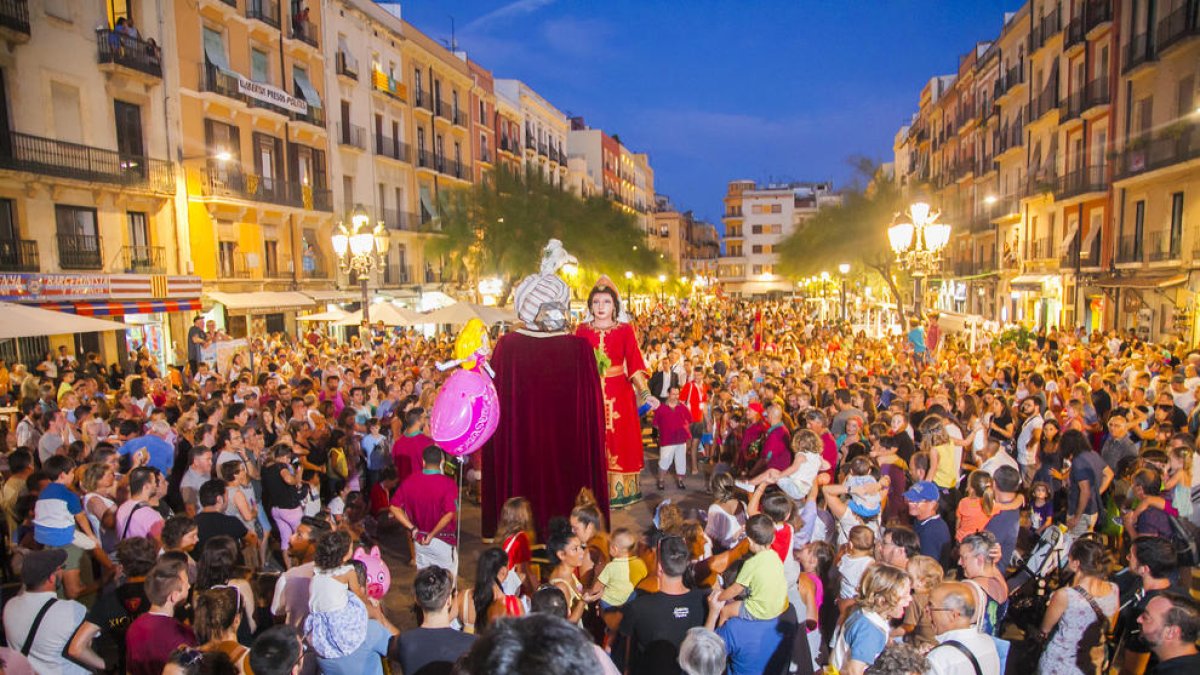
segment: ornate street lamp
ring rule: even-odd
[[[850,263],[840,263],[838,268],[841,278],[841,319],[843,323],[847,323],[847,278],[851,268]]]
[[[340,222],[331,238],[332,245],[342,270],[347,273],[353,272],[358,275],[361,287],[362,325],[369,328],[369,316],[368,279],[371,272],[377,269],[382,269],[386,264],[385,256],[390,242],[384,225],[381,221],[372,231],[369,223],[370,217],[361,205],[357,205],[350,216],[351,225],[348,229],[344,223]]]
[[[930,206],[922,201],[911,204],[906,215],[909,220],[896,222],[888,228],[888,237],[898,265],[909,272],[914,280],[914,312],[919,316],[921,312],[922,279],[939,268],[943,250],[949,242],[951,231],[951,225],[937,222],[940,212],[931,212]],[[898,213],[896,219],[903,218]]]

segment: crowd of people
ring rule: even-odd
[[[1200,516],[1200,478],[1193,469],[1200,421],[1200,352],[1180,342],[1153,344],[1123,332],[1041,331],[1026,344],[979,336],[975,346],[931,319],[895,336],[874,337],[817,321],[793,303],[712,299],[650,306],[634,318],[654,405],[639,408],[647,465],[652,522],[633,522],[628,512],[608,514],[585,489],[572,509],[537,528],[526,495],[505,500],[495,535],[459,569],[461,498],[475,494],[479,462],[451,462],[429,436],[428,421],[452,338],[381,329],[341,342],[319,332],[256,337],[253,360],[238,355],[218,368],[202,360],[199,347],[215,339],[197,318],[186,363],[160,374],[146,355],[134,355],[127,376],[92,354],[52,353],[31,369],[0,364],[0,386],[20,411],[16,426],[0,436],[5,464],[0,496],[6,530],[3,573],[21,588],[4,596],[2,663],[8,672],[273,673],[578,673],[910,673],[1191,673],[1200,672],[1200,608],[1189,592]],[[413,582],[394,586],[374,547],[381,544],[416,569]],[[414,610],[413,629],[384,610],[384,600],[397,595]]]

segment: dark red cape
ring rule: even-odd
[[[569,515],[580,487],[591,488],[607,521],[609,510],[606,458],[604,448],[603,396],[594,353],[586,339],[568,334],[545,337],[536,337],[513,331],[500,338],[490,360],[500,404],[500,422],[492,439],[482,448],[482,534],[486,539],[494,535],[503,501],[512,496],[524,496],[530,500],[537,530],[543,537],[550,517]]]

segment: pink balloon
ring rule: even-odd
[[[477,451],[491,436],[497,428],[499,417],[498,395],[489,377],[477,371],[457,370],[449,377],[436,397],[430,417],[431,435],[438,445],[451,455],[464,456]]]

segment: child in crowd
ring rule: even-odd
[[[744,525],[747,516],[744,505],[735,493],[735,481],[730,473],[718,473],[713,475],[710,484],[714,502],[709,506],[705,532],[712,541],[715,551],[721,552],[731,549],[744,537]]]
[[[740,481],[737,486],[751,493],[760,484],[776,484],[793,500],[804,500],[810,492],[815,478],[821,471],[829,469],[829,465],[821,456],[823,445],[821,438],[811,430],[803,429],[797,431],[792,438],[793,461],[789,467],[783,470],[769,469],[748,481]]]
[[[611,558],[598,575],[590,591],[585,597],[589,602],[599,599],[601,608],[606,611],[618,609],[626,603],[633,592],[635,586],[648,575],[645,564],[634,555],[637,539],[631,531],[625,528],[617,528],[610,536],[609,550]]]
[[[536,581],[539,576],[532,562],[532,546],[535,536],[531,504],[525,497],[511,497],[504,502],[501,509],[495,537],[508,557],[508,567],[517,574],[508,574],[503,583],[505,595],[514,595],[524,586],[527,595],[532,595]]]
[[[857,597],[859,584],[863,575],[870,566],[875,563],[873,555],[875,539],[873,530],[863,525],[858,525],[851,528],[846,545],[836,565],[841,578],[839,594],[839,605],[843,607],[849,606]]]
[[[937,645],[936,631],[932,622],[932,614],[928,611],[931,591],[943,581],[944,572],[940,564],[931,556],[917,555],[910,559],[907,566],[907,571],[912,581],[912,601],[906,609],[901,626],[893,631],[892,638],[903,637],[906,641],[924,652]]]
[[[1033,484],[1031,490],[1032,502],[1030,516],[1030,523],[1034,532],[1039,535],[1053,522],[1054,506],[1051,497],[1051,490],[1048,483],[1039,481]]]
[[[385,436],[381,432],[381,424],[379,419],[375,417],[369,417],[365,423],[366,432],[359,441],[362,454],[366,458],[367,480],[369,485],[373,486],[378,482],[380,473],[390,462],[390,448]]]
[[[956,541],[961,542],[966,536],[982,530],[987,526],[994,509],[993,477],[985,471],[977,470],[969,474],[967,484],[967,494],[959,502],[956,513]]]
[[[821,610],[826,607],[827,589],[832,587],[830,574],[835,556],[835,551],[829,543],[822,540],[817,540],[805,545],[798,550],[797,558],[803,570],[797,582],[799,594],[806,610],[805,629],[814,665],[814,672],[818,672],[817,662],[821,649],[821,645],[828,643],[828,639],[822,636],[831,635],[836,618],[833,612]],[[830,608],[836,603],[830,603]]]
[[[767,515],[760,514],[752,517],[747,521],[746,530],[752,556],[743,564],[735,582],[731,584],[718,595],[718,600],[727,603],[722,610],[722,620],[735,616],[749,620],[769,620],[778,617],[787,608],[787,586],[782,562],[772,549],[772,544],[776,537],[775,525]],[[747,591],[748,595],[744,601],[732,601]]]
[[[1192,492],[1192,461],[1195,453],[1192,448],[1184,445],[1168,449],[1167,479],[1164,483],[1163,491],[1180,519],[1186,521],[1190,519],[1193,513]]]
[[[309,599],[309,614],[305,621],[305,631],[312,647],[321,658],[338,658],[352,654],[365,640],[367,625],[367,611],[362,599],[362,593],[357,574],[351,562],[352,555],[351,536],[344,531],[336,530],[318,538]]]
[[[849,474],[844,483],[847,492],[850,496],[849,508],[857,515],[865,519],[876,518],[880,513],[882,501],[882,493],[887,487],[872,475],[872,465],[868,457],[859,455],[849,462]]]

